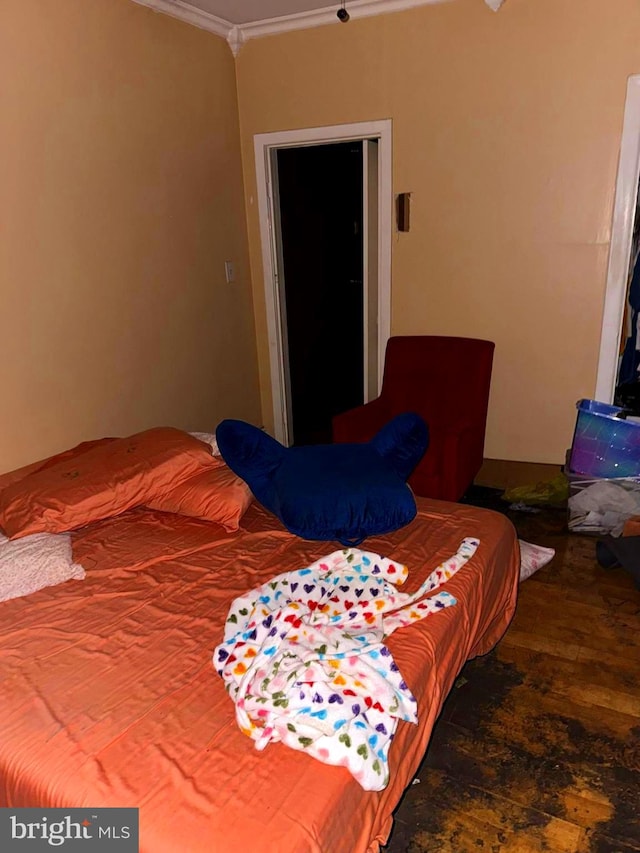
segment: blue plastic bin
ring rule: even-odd
[[[634,477],[640,475],[640,422],[619,417],[624,410],[615,406],[586,399],[577,402],[578,413],[569,462],[570,472],[596,478]]]

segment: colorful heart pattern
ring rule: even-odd
[[[305,751],[324,763],[346,767],[365,790],[382,790],[388,782],[388,754],[399,719],[417,723],[417,704],[383,640],[393,632],[455,605],[456,599],[447,591],[434,592],[470,560],[480,544],[476,538],[464,538],[457,553],[436,568],[412,596],[396,590],[406,580],[408,568],[380,555],[351,548],[333,553],[304,568],[278,576],[234,601],[227,617],[223,642],[214,650],[213,663],[234,702],[238,725],[260,751],[269,743],[281,741],[292,748]]]

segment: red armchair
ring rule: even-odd
[[[435,336],[390,337],[387,345],[381,395],[371,402],[336,416],[333,420],[333,441],[338,442],[369,441],[384,423],[399,413],[413,411],[421,415],[428,424],[430,435],[429,448],[409,480],[415,494],[451,501],[459,500],[473,481],[482,464],[494,346],[493,342],[468,338]]]

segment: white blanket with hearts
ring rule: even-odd
[[[233,602],[226,622],[224,640],[214,651],[213,663],[236,706],[236,718],[241,730],[254,740],[257,749],[264,749],[270,741],[280,741],[327,764],[345,766],[366,790],[382,790],[388,782],[388,752],[399,719],[417,723],[416,702],[383,641],[390,633],[457,603],[446,590],[426,597],[448,580],[473,556],[480,542],[469,537],[462,542],[458,552],[435,569],[412,596],[396,590],[407,578],[407,568],[389,559],[353,548],[334,552],[306,568],[282,574]]]

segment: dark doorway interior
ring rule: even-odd
[[[329,442],[331,438],[331,419],[336,414],[361,404],[364,398],[363,338],[363,162],[362,141],[280,149],[277,154],[284,288],[292,418],[292,438],[295,445]]]
[[[614,403],[622,407],[635,416],[640,415],[640,302],[640,191],[636,197],[636,205],[626,290],[626,299],[621,332],[621,353],[619,361]]]

